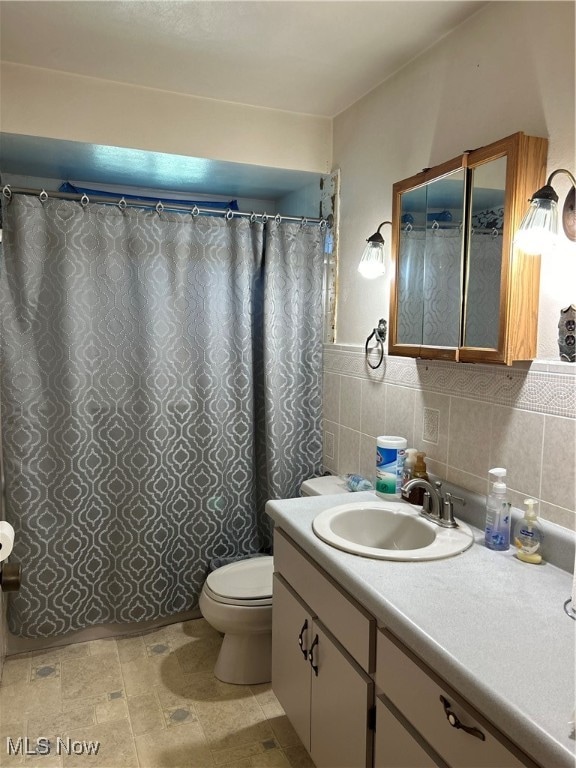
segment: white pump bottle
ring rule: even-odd
[[[507,501],[507,488],[504,479],[506,475],[506,468],[493,468],[488,472],[497,479],[492,485],[491,491],[487,499],[486,510],[485,545],[490,549],[498,551],[508,551],[510,544],[510,505]]]

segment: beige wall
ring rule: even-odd
[[[329,118],[255,107],[162,91],[44,69],[3,62],[1,76],[1,98],[0,127],[3,132],[138,149],[172,154],[328,174],[331,168],[331,141],[332,123]]]
[[[365,365],[359,348],[379,317],[389,315],[386,280],[362,281],[355,272],[364,241],[391,212],[392,184],[422,169],[520,130],[549,138],[549,170],[562,166],[574,169],[574,4],[550,2],[492,2],[476,16],[335,119],[333,167],[341,168],[339,299],[337,321],[337,345],[328,345],[325,357],[325,465],[333,471],[371,473],[375,435],[387,432],[404,434],[414,446],[427,451],[433,471],[465,487],[486,493],[486,471],[497,463],[508,467],[515,504],[530,494],[540,499],[543,516],[569,527],[574,524],[575,365],[538,363],[531,371],[441,363],[422,363],[391,357],[375,375]],[[1,130],[12,132],[316,172],[329,171],[332,157],[332,125],[329,119],[195,98],[17,65],[3,65]],[[576,248],[565,245],[554,255],[543,256],[539,334],[539,358],[557,360],[556,329],[559,308],[576,301]]]
[[[414,62],[334,119],[334,165],[341,169],[340,282],[336,341],[345,344],[361,344],[381,316],[388,316],[388,285],[385,278],[366,282],[355,272],[364,242],[381,221],[391,218],[393,183],[460,154],[464,150],[482,146],[518,131],[549,138],[549,169],[567,167],[574,171],[574,4],[566,2],[494,2]],[[559,309],[576,300],[576,245],[566,243],[556,254],[543,255],[538,353],[539,358],[557,359],[556,337]],[[388,242],[390,228],[382,230]]]
[[[355,272],[365,240],[383,220],[391,218],[392,183],[453,157],[467,149],[484,145],[517,131],[549,138],[548,171],[564,166],[574,171],[574,4],[550,2],[499,2],[490,4],[455,32],[334,119],[334,165],[341,170],[339,278],[336,345],[326,347],[324,369],[324,466],[334,472],[360,472],[369,477],[374,473],[375,437],[380,434],[403,434],[410,444],[427,453],[430,471],[470,490],[486,494],[488,468],[506,466],[513,505],[521,507],[527,495],[539,499],[542,517],[570,528],[575,526],[576,364],[558,363],[557,326],[560,308],[576,301],[576,245],[566,241],[556,254],[543,254],[538,351],[541,362],[509,369],[492,366],[416,361],[389,356],[375,373],[367,367],[360,347],[380,317],[388,317],[388,285],[385,278],[366,282]]]

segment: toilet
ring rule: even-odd
[[[215,676],[223,682],[243,685],[264,683],[271,681],[272,599],[273,569],[273,556],[259,556],[235,562],[217,569],[209,574],[204,584],[199,601],[200,611],[207,622],[224,636],[214,671]],[[334,475],[306,480],[301,487],[301,496],[307,496],[348,493],[343,480]]]

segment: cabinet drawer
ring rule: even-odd
[[[376,726],[374,744],[374,768],[430,768],[446,768],[445,764],[438,756],[430,754],[431,750],[423,744],[411,727],[398,712],[391,711],[393,706],[383,697],[378,696],[376,700]]]
[[[372,672],[374,668],[375,620],[368,612],[349,598],[336,583],[309,558],[283,531],[276,529],[274,533],[274,567],[295,590],[329,630],[365,671]]]
[[[386,632],[378,631],[376,684],[406,719],[447,764],[456,768],[517,768],[536,765],[510,743],[505,744],[506,739],[478,713],[458,696],[431,671],[400,647],[399,642]],[[477,729],[484,736],[483,740],[477,736],[450,725],[441,696],[449,705],[449,709],[464,726]]]

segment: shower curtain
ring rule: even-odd
[[[399,302],[398,339],[400,343],[455,347],[459,346],[462,271],[462,233],[457,229],[449,230],[431,229],[424,231],[401,231],[400,242]]]
[[[266,499],[295,496],[301,481],[321,468],[321,374],[323,235],[319,227],[270,221],[265,225],[242,219],[183,215],[15,195],[4,209],[4,258],[0,270],[2,424],[8,519],[16,530],[15,558],[23,563],[23,588],[10,597],[9,624],[12,633],[29,637],[58,635],[96,624],[151,620],[195,607],[211,559],[267,550],[272,542],[263,510]]]
[[[467,300],[464,333],[464,338],[466,346],[498,349],[500,309],[500,298],[502,255],[502,230],[495,229],[490,233],[478,233],[473,230],[469,246]]]

